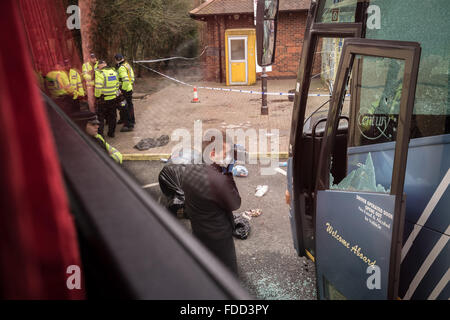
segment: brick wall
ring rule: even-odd
[[[297,74],[304,36],[306,26],[307,12],[298,12],[286,13],[282,12],[279,16],[278,22],[276,50],[276,57],[275,62],[269,75],[270,78],[295,78]],[[206,20],[203,39],[206,39],[206,45],[208,45],[208,49],[204,58],[204,79],[209,81],[224,82],[226,77],[225,42],[225,30],[229,29],[250,28],[254,28],[253,15],[239,15],[239,20],[232,16],[220,16],[212,17]],[[221,56],[221,65],[218,57]],[[220,78],[222,72],[222,80]]]
[[[276,56],[274,64],[272,67],[272,72],[269,73],[270,77],[281,78],[291,77],[295,78],[297,74],[301,53],[306,25],[307,12],[300,12],[296,13],[282,13],[279,15],[277,32],[276,51]]]

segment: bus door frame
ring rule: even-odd
[[[404,183],[410,135],[410,129],[414,104],[417,79],[420,60],[421,48],[419,43],[415,42],[363,39],[365,38],[354,38],[345,40],[341,56],[328,116],[322,146],[315,195],[319,191],[329,189],[330,157],[339,122],[339,117],[349,78],[350,71],[353,67],[355,55],[382,57],[403,60],[405,61],[405,67],[398,124],[390,194],[395,196],[395,204],[390,255],[388,283],[388,298],[392,299],[398,297],[398,290],[404,220],[406,195],[403,194]],[[314,210],[317,210],[317,198],[315,198]],[[315,218],[313,221],[316,229]],[[313,216],[316,218],[316,211]],[[357,68],[358,73],[361,68]]]
[[[311,77],[314,55],[319,37],[352,38],[358,38],[364,36],[364,25],[362,22],[348,23],[315,23],[318,12],[318,7],[317,2],[312,2],[308,16],[303,48],[299,66],[295,94],[291,127],[289,156],[292,157],[292,170],[294,179],[292,201],[294,215],[295,227],[298,240],[298,253],[301,257],[307,255],[310,259],[314,261],[314,257],[306,251],[304,237],[305,233],[304,229],[307,224],[305,197],[303,193],[303,184],[302,167],[304,163],[303,157],[305,145],[303,141],[303,131],[308,94],[311,81]],[[355,16],[355,21],[365,21],[367,3],[358,3]]]

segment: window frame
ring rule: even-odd
[[[89,268],[84,272],[95,276],[91,277],[96,283],[86,283],[88,290],[88,297],[139,299],[250,299],[249,295],[242,287],[234,275],[196,239],[164,208],[148,195],[132,177],[109,157],[92,139],[82,132],[50,98],[42,94],[47,108],[48,117],[65,180],[66,186],[78,232],[84,266]],[[102,279],[95,279],[99,274]]]

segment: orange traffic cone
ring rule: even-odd
[[[192,101],[190,102],[195,103],[199,103],[200,101],[198,98],[197,88],[195,86],[194,88],[194,97]]]

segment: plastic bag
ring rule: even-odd
[[[233,236],[237,238],[242,240],[247,239],[248,236],[250,232],[250,225],[249,221],[245,218],[239,215],[232,215],[234,216],[234,220],[235,228],[233,232]]]
[[[247,168],[241,165],[237,165],[233,167],[232,172],[234,176],[241,177],[246,177],[248,176],[248,172]]]
[[[170,211],[175,214],[179,211],[177,210],[184,208],[185,199],[184,192],[181,188],[183,179],[183,175],[186,167],[183,165],[167,164],[161,171],[158,178],[160,187],[162,192],[167,198],[168,202],[167,206]]]

